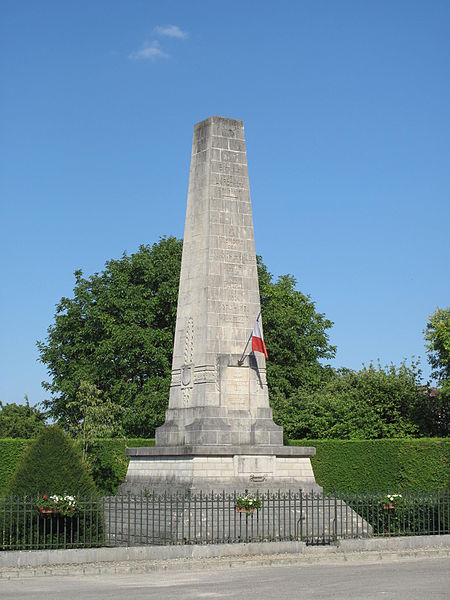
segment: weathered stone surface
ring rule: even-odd
[[[219,117],[212,117],[194,126],[194,131],[175,337],[169,405],[165,424],[156,431],[156,446],[199,445],[239,446],[244,445],[282,445],[282,429],[273,422],[268,396],[264,355],[247,356],[242,365],[238,363],[260,310],[258,282],[243,122]]]
[[[224,490],[240,492],[273,489],[289,490],[301,488],[306,491],[318,490],[309,456],[284,456],[253,454],[218,455],[160,456],[150,454],[146,456],[134,455],[129,467],[127,491],[137,492],[151,483],[151,489],[158,492],[168,490],[172,492]]]

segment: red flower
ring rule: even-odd
[[[48,498],[47,494],[46,496],[45,494],[43,497],[44,500],[47,500]]]
[[[43,506],[40,506],[40,510],[43,510]]]

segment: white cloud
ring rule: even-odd
[[[185,39],[188,37],[188,33],[182,30],[176,25],[169,25],[165,26],[159,26],[155,27],[154,32],[156,35],[169,37],[181,39]]]
[[[155,41],[144,43],[141,49],[133,52],[129,55],[129,58],[135,60],[145,60],[154,61],[165,58],[169,58],[169,56],[166,52],[162,50],[158,41],[154,40]]]

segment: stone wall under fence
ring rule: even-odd
[[[258,500],[256,510],[237,512],[238,494],[225,492],[195,493],[191,490],[185,494],[146,492],[139,495],[128,494],[103,498],[96,497],[78,498],[76,511],[68,517],[56,510],[49,514],[40,510],[36,497],[22,496],[0,497],[0,551],[19,551],[125,546],[202,544],[252,542],[277,542],[292,541],[310,544],[327,544],[345,539],[361,539],[373,537],[421,536],[428,535],[442,536],[450,533],[450,494],[449,490],[405,491],[401,493],[337,493],[330,495],[301,491],[253,492]]]
[[[328,543],[341,538],[352,538],[371,537],[373,528],[346,503],[337,497],[311,493],[307,494],[290,492],[257,494],[262,506],[251,512],[238,512],[236,505],[236,494],[220,493],[185,495],[154,494],[148,492],[138,496],[126,495],[104,498],[105,545],[188,544],[252,542],[298,540],[313,544]]]

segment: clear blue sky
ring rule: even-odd
[[[370,360],[399,363],[403,358],[422,357],[424,376],[429,376],[422,331],[436,306],[449,306],[450,141],[450,3],[446,1],[245,1],[57,0],[3,0],[0,9],[0,111],[1,283],[0,400],[20,403],[27,392],[33,404],[45,398],[39,383],[46,377],[45,367],[37,362],[36,339],[44,340],[58,299],[73,292],[73,270],[81,268],[86,275],[102,270],[105,261],[157,241],[162,234],[182,237],[193,124],[213,114],[245,120],[257,251],[275,275],[292,273],[300,287],[334,323],[330,340],[339,347],[334,365],[357,369]]]

